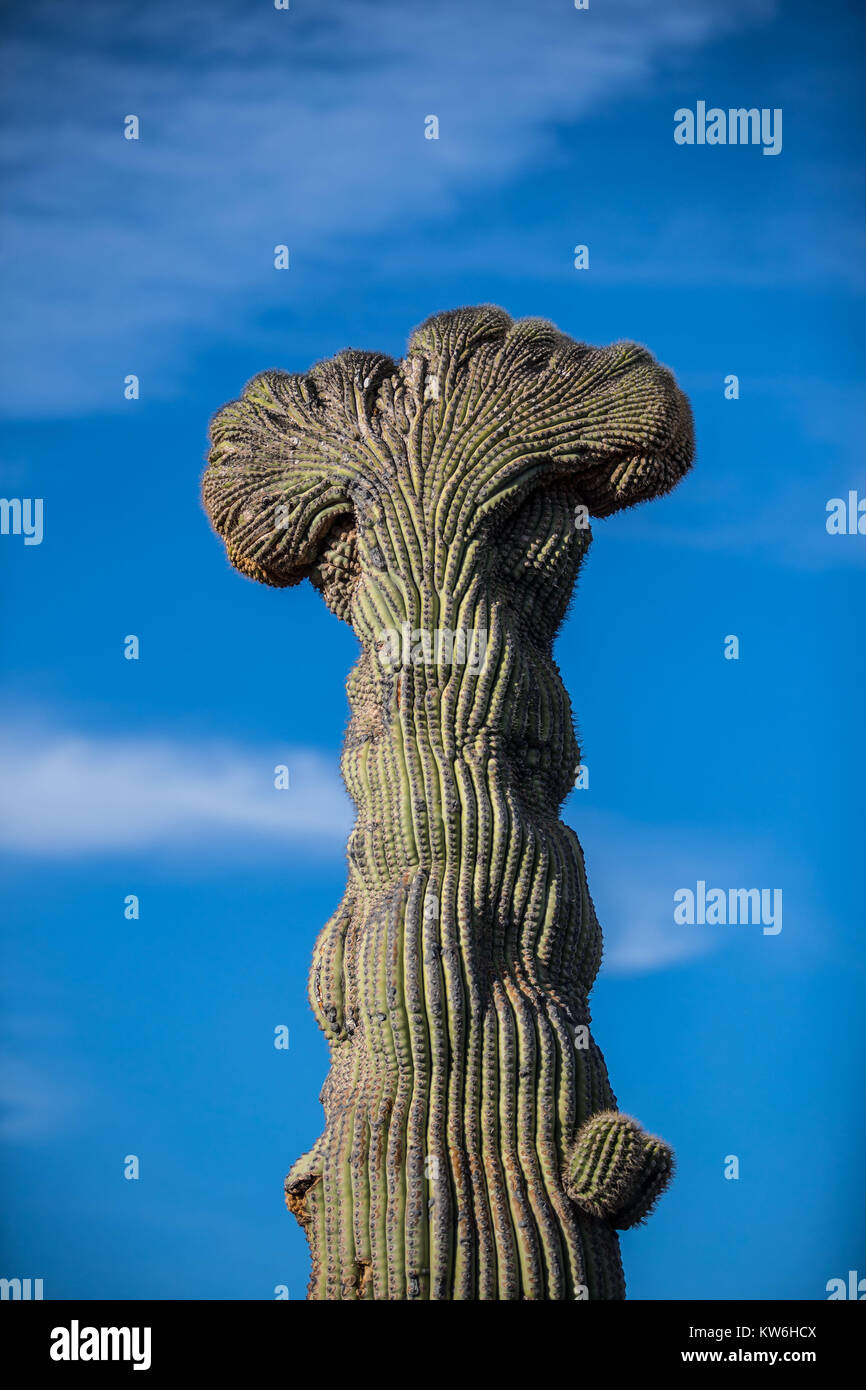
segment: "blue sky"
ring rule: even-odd
[[[482,301],[543,317],[587,343],[636,338],[674,369],[695,408],[699,458],[671,498],[594,525],[594,542],[556,652],[577,716],[591,786],[571,795],[562,814],[580,835],[607,948],[592,1015],[621,1106],[676,1146],[679,1177],[648,1226],[622,1240],[632,1298],[824,1298],[827,1280],[866,1267],[864,1241],[863,594],[866,536],[828,536],[826,502],[866,485],[863,457],[863,18],[854,4],[597,0],[580,13],[563,0],[293,3],[288,13],[260,3],[31,3],[4,8],[2,495],[45,499],[43,544],[1,535],[4,949],[2,1161],[6,1208],[1,1274],[44,1278],[45,1297],[272,1298],[278,1284],[304,1297],[306,1242],[282,1206],[282,1175],[319,1133],[326,1049],[305,1000],[314,935],[342,896],[350,808],[337,771],[355,641],[310,588],[272,592],[231,572],[197,501],[209,415],[265,367],[299,370],[349,344],[401,355],[410,329],[436,310]],[[783,151],[674,144],[674,110],[697,103],[783,109]],[[784,929],[675,924],[673,894],[695,884],[783,889]],[[290,766],[291,790],[273,790],[275,764]],[[273,247],[289,245],[291,269],[274,270]],[[574,245],[589,245],[590,269],[573,269]],[[139,1155],[141,1179],[123,1179],[125,1155]],[[140,400],[123,399],[127,374],[141,378]],[[140,117],[139,141],[121,135],[129,113]],[[439,116],[440,139],[424,140],[426,115]],[[142,655],[124,660],[124,636],[135,633]],[[722,656],[729,633],[740,637],[739,661]],[[141,919],[124,920],[124,898],[135,893]],[[272,1046],[278,1024],[291,1030],[287,1052]],[[728,374],[739,376],[739,400],[723,395]]]

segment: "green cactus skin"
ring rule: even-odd
[[[214,417],[204,504],[237,569],[265,583],[287,587],[309,576],[331,609],[353,627],[363,651],[347,682],[351,711],[341,769],[359,815],[348,846],[349,878],[344,898],[316,943],[310,985],[311,1006],[331,1045],[331,1068],[323,1089],[325,1132],[285,1179],[287,1203],[306,1231],[312,1258],[310,1299],[532,1300],[619,1299],[625,1296],[617,1230],[642,1221],[670,1178],[672,1151],[617,1110],[601,1052],[589,1034],[589,996],[603,948],[578,839],[557,817],[579,762],[570,704],[551,651],[591,536],[574,524],[578,503],[598,518],[671,489],[692,463],[691,409],[669,372],[631,342],[598,349],[571,341],[542,319],[512,320],[499,308],[484,306],[435,315],[413,334],[403,362],[351,349],[299,376],[266,371]],[[483,656],[474,662],[417,647],[409,656],[386,633],[475,633]]]

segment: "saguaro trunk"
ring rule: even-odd
[[[341,768],[359,814],[348,848],[349,879],[344,899],[316,943],[310,986],[311,1005],[330,1042],[332,1065],[322,1093],[326,1130],[286,1178],[287,1203],[306,1230],[313,1260],[310,1297],[321,1299],[615,1299],[625,1296],[616,1230],[643,1219],[670,1177],[670,1149],[617,1110],[601,1052],[590,1035],[588,998],[601,958],[601,939],[577,838],[557,817],[579,762],[570,707],[551,649],[591,535],[585,521],[670,489],[692,461],[691,412],[669,373],[633,343],[598,350],[574,343],[540,320],[516,321],[490,306],[436,316],[414,333],[404,362],[350,350],[301,377],[266,372],[215,417],[203,498],[235,566],[269,584],[290,585],[307,576],[358,636],[363,651],[347,683],[352,712]]]

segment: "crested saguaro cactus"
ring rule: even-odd
[[[330,1044],[331,1068],[323,1090],[325,1132],[285,1179],[287,1202],[310,1240],[313,1299],[615,1299],[625,1297],[617,1231],[643,1220],[670,1178],[672,1151],[617,1108],[601,1052],[589,1033],[588,995],[600,964],[601,938],[577,837],[557,817],[579,762],[569,701],[551,651],[590,537],[584,516],[600,517],[670,490],[692,463],[691,410],[670,373],[634,343],[597,349],[571,341],[541,319],[513,321],[499,308],[484,306],[435,315],[413,334],[404,361],[351,349],[299,376],[266,371],[215,416],[203,492],[205,505],[235,567],[268,585],[291,586],[307,576],[356,634],[363,650],[347,684],[352,711],[341,768],[359,814],[348,846],[349,880],[344,899],[315,944],[309,999]]]

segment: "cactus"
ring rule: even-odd
[[[404,361],[350,349],[300,375],[266,371],[214,417],[203,501],[235,567],[263,583],[289,587],[307,576],[358,637],[362,653],[347,682],[351,711],[341,769],[359,814],[348,845],[349,879],[343,900],[315,943],[309,1000],[330,1045],[331,1067],[322,1092],[325,1131],[286,1178],[286,1200],[310,1241],[312,1299],[620,1299],[625,1293],[617,1231],[643,1220],[670,1178],[672,1151],[617,1108],[601,1052],[589,1032],[588,996],[600,963],[602,943],[577,836],[557,818],[580,761],[570,707],[551,649],[591,536],[584,516],[601,517],[671,489],[692,463],[691,410],[670,373],[632,342],[599,349],[574,342],[540,319],[513,321],[499,308],[485,306],[434,315],[413,334]]]

